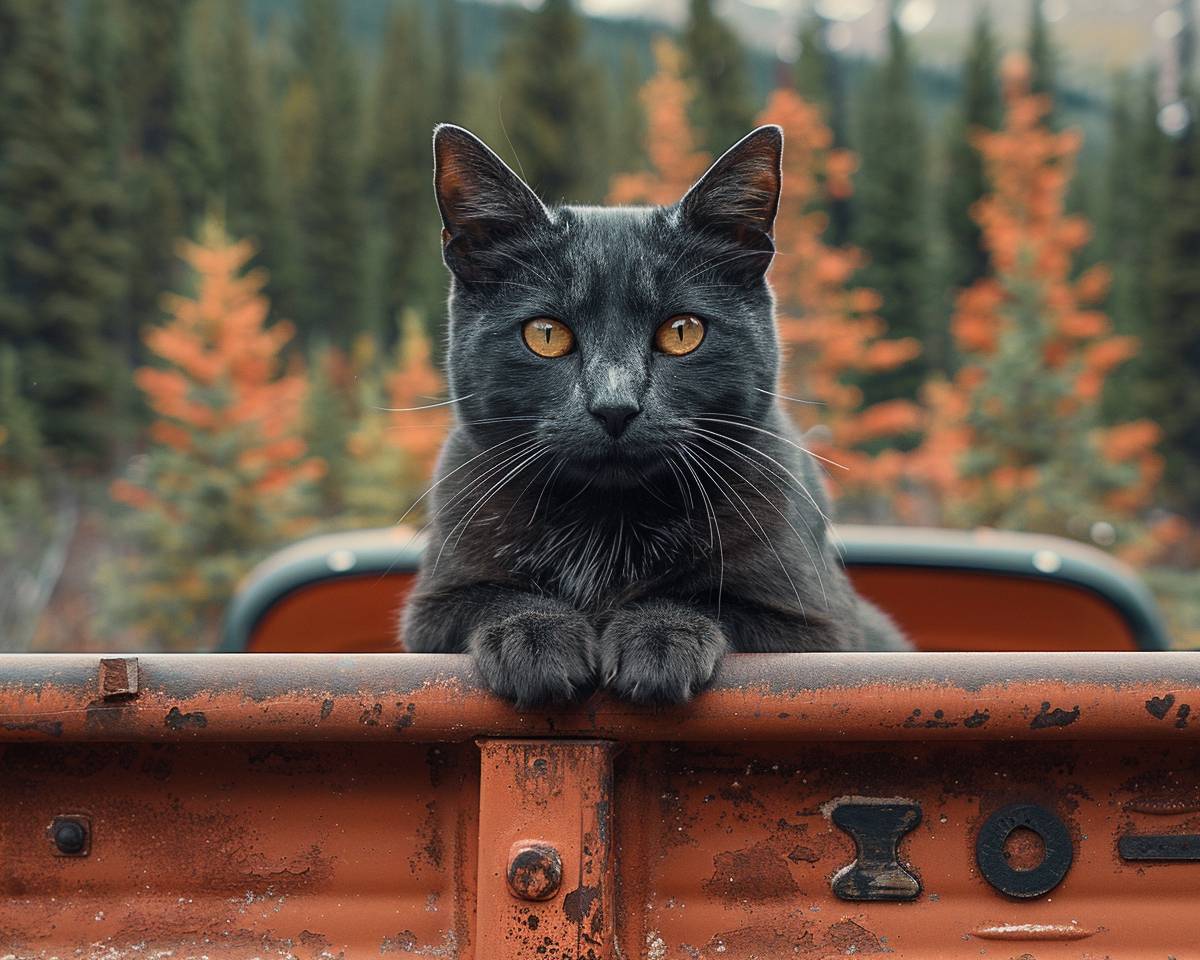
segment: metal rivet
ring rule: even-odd
[[[523,841],[514,844],[510,851],[507,872],[507,881],[511,892],[516,898],[532,901],[541,901],[553,898],[560,888],[562,876],[562,860],[555,847],[547,843]]]
[[[49,833],[58,855],[72,857],[87,856],[90,851],[90,824],[86,817],[72,815],[56,817],[53,821]]]
[[[99,681],[100,696],[104,699],[113,699],[137,696],[139,689],[139,675],[138,660],[135,656],[123,658],[105,658],[100,660]]]

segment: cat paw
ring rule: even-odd
[[[729,645],[718,623],[703,615],[675,605],[648,606],[619,611],[605,628],[599,643],[599,665],[602,682],[621,698],[645,703],[676,704],[687,702],[708,684],[720,658]]]
[[[594,689],[596,671],[594,656],[596,637],[594,629],[585,618],[574,612],[531,610],[510,615],[499,621],[478,627],[472,635],[469,646],[486,686],[496,694],[512,701],[521,709],[552,703],[566,703],[580,698]]]

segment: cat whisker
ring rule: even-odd
[[[719,561],[719,576],[716,609],[717,618],[719,621],[723,594],[724,565],[723,550],[723,542],[720,532],[717,514],[710,498],[694,466],[685,455],[680,462],[691,474],[696,481],[697,489],[704,503],[711,522],[710,527],[710,551],[713,544],[712,536],[714,531]],[[682,455],[686,454],[685,448],[677,444],[674,448]]]
[[[793,397],[770,391],[760,387],[755,387],[756,391],[763,393],[776,398],[796,403],[808,405],[825,405],[825,401],[819,400],[805,399]]]
[[[373,409],[383,412],[414,412],[443,407],[459,403],[471,398],[475,394],[468,394],[461,397],[441,401],[421,406],[406,408],[394,408],[374,406]]]
[[[762,523],[757,519],[744,499],[729,482],[720,476],[719,469],[722,464],[710,458],[699,446],[685,443],[685,448],[690,450],[698,466],[712,479],[718,483],[726,499],[746,525],[773,554],[780,568],[793,591],[802,616],[804,616],[804,605],[799,590],[782,558]],[[730,466],[733,472],[764,498],[768,500],[745,475]],[[734,497],[739,502],[734,503]]]
[[[801,521],[806,527],[808,538],[803,536],[776,503],[746,477],[738,472],[754,491],[772,507],[792,532],[804,550],[816,574],[824,605],[828,609],[828,598],[820,568],[807,539],[812,539],[822,564],[829,573],[828,559],[810,525],[804,515],[800,514]],[[697,431],[690,431],[701,442],[713,443],[756,469],[775,489],[786,500],[787,494],[785,488],[779,484],[780,477],[744,453],[725,443],[723,439]]]
[[[396,521],[395,525],[400,525],[416,507],[422,501],[435,489],[455,474],[476,460],[501,447],[525,437],[531,436],[537,431],[527,431],[502,440],[487,448],[446,473],[430,485],[426,489],[406,510],[402,516]]]
[[[488,502],[516,476],[529,465],[551,451],[550,447],[543,445],[539,442],[532,453],[524,452],[521,461],[506,474],[473,504],[456,523],[444,539],[433,566],[433,571],[436,572],[445,549],[455,532],[459,531],[452,550],[457,550],[463,536],[473,520]]]
[[[828,524],[832,522],[824,512],[819,503],[803,481],[799,478],[787,467],[779,461],[754,445],[726,435],[700,427],[695,427],[700,431],[738,445],[764,458],[785,472],[794,482],[799,490],[813,507],[821,518]]]
[[[724,424],[754,431],[777,439],[792,446],[798,450],[823,462],[844,470],[850,470],[847,466],[817,454],[793,440],[778,433],[771,431],[748,422],[741,422],[702,416],[690,417],[691,420]]]

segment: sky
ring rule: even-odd
[[[1055,38],[1064,51],[1068,69],[1107,72],[1115,68],[1138,66],[1160,55],[1183,24],[1176,0],[1042,0],[1043,11],[1049,21],[1060,27]],[[794,59],[796,24],[814,7],[832,21],[831,44],[852,53],[878,54],[882,41],[888,0],[717,0],[718,11],[753,45],[774,51],[785,59]],[[900,24],[915,40],[919,50],[935,64],[943,55],[947,62],[958,58],[979,0],[901,0],[899,11]],[[641,17],[679,24],[686,16],[687,0],[579,0],[582,10],[596,16]],[[1030,0],[991,0],[987,3],[1001,35],[1014,40],[1024,35]],[[527,0],[529,6],[537,6],[541,0]]]

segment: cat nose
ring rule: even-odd
[[[642,411],[639,405],[631,402],[619,402],[589,407],[589,412],[603,424],[607,433],[614,439],[619,438],[625,430],[629,422]]]

